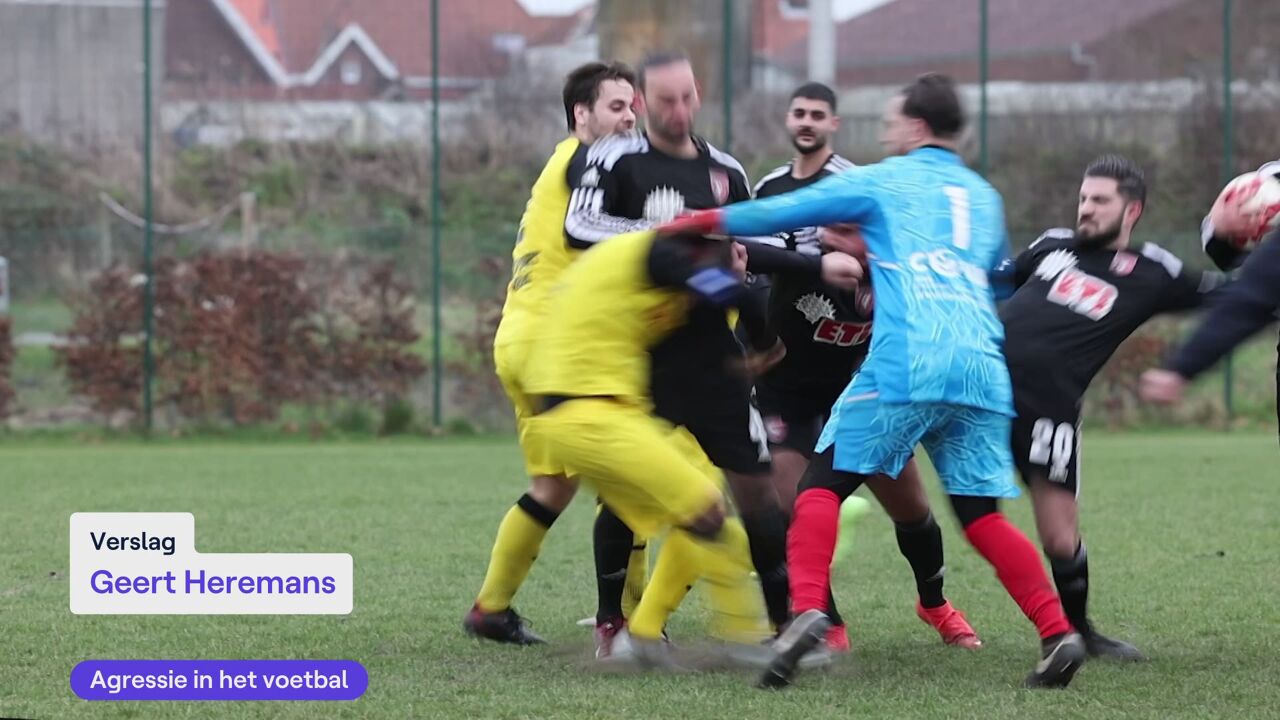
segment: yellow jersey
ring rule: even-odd
[[[644,405],[649,403],[651,378],[649,349],[685,322],[694,298],[683,288],[656,288],[650,277],[648,262],[657,234],[650,230],[621,235],[595,246],[561,274],[556,291],[541,322],[539,341],[532,349],[524,388],[529,395],[610,396]]]
[[[564,225],[570,199],[567,175],[570,163],[581,144],[576,138],[570,137],[560,142],[534,184],[521,221],[512,254],[513,262],[512,276],[507,288],[502,317],[494,341],[498,345],[522,339],[529,328],[544,312],[550,290],[560,275],[580,252],[569,247],[565,239]]]

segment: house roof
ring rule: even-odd
[[[392,0],[210,0],[274,82],[285,87],[315,84],[346,49],[355,44],[379,71],[389,79],[423,79],[431,74],[430,3]],[[495,41],[506,34],[514,42],[530,46],[564,43],[578,32],[590,15],[591,7],[570,15],[531,16],[518,0],[465,0],[440,13],[440,76],[449,79],[482,79],[506,74],[510,57]]]
[[[798,42],[805,42],[808,35],[809,21],[806,13],[785,13],[780,0],[757,0],[754,8],[755,14],[752,23],[752,48],[756,54],[765,57],[775,57]]]
[[[840,24],[837,33],[838,66],[844,68],[913,63],[976,56],[979,46],[980,22],[978,3],[949,0],[894,0]],[[1189,0],[989,0],[989,45],[993,57],[1057,53],[1069,50],[1075,44],[1085,46]],[[782,67],[804,67],[807,55],[807,39],[801,38],[773,58]]]

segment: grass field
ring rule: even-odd
[[[826,672],[804,675],[794,689],[772,694],[750,689],[751,673],[725,670],[690,676],[607,675],[591,667],[589,633],[573,624],[595,607],[589,550],[590,502],[578,502],[558,523],[516,605],[553,644],[525,651],[466,640],[458,624],[479,585],[496,523],[523,488],[517,452],[510,438],[337,444],[121,443],[79,447],[64,441],[5,443],[0,568],[0,717],[147,717],[722,718],[916,717],[1051,718],[1280,717],[1276,651],[1280,633],[1274,554],[1280,543],[1280,491],[1274,434],[1095,434],[1085,450],[1083,522],[1092,560],[1093,612],[1104,629],[1136,642],[1152,659],[1138,666],[1088,664],[1067,692],[1026,692],[1018,684],[1036,660],[1033,631],[941,510],[948,546],[948,593],[984,636],[986,648],[976,654],[948,649],[912,615],[913,586],[886,519],[875,513],[859,528],[855,558],[837,571],[837,593],[852,624],[854,655]],[[251,617],[73,616],[68,610],[68,517],[74,511],[193,511],[202,552],[351,552],[356,562],[355,610],[349,617]],[[370,671],[369,692],[354,704],[87,703],[71,695],[67,676],[77,661],[90,658],[357,659]],[[670,627],[676,643],[697,643],[705,616],[697,592]],[[1010,503],[1015,521],[1030,529],[1026,501]]]

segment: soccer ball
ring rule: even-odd
[[[1265,237],[1276,228],[1280,228],[1280,180],[1269,174],[1250,172],[1234,178],[1222,191],[1221,198],[1224,202],[1243,197],[1242,211],[1256,218],[1256,224],[1252,230],[1232,240],[1241,250],[1252,250]]]

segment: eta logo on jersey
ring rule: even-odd
[[[829,299],[817,293],[809,293],[799,298],[795,304],[796,309],[801,312],[810,323],[816,323],[813,339],[817,343],[831,344],[841,347],[849,347],[866,342],[871,332],[872,323],[854,323],[834,320],[835,308]]]
[[[1052,283],[1047,295],[1047,299],[1095,321],[1102,319],[1110,313],[1118,296],[1118,289],[1110,283],[1078,270],[1076,256],[1068,250],[1058,248],[1044,257],[1035,270],[1035,275],[1041,279]]]

